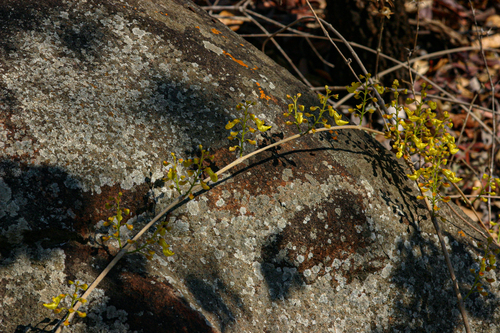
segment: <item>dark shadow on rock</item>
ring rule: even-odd
[[[286,254],[281,252],[283,248],[282,240],[283,236],[279,234],[274,234],[269,237],[267,243],[262,249],[261,272],[267,285],[269,292],[269,296],[272,301],[286,299],[293,288],[300,288],[303,284],[303,280],[296,266],[287,259]]]
[[[403,162],[396,161],[394,154],[389,151],[379,143],[371,139],[369,135],[363,132],[358,135],[354,135],[353,131],[340,131],[336,141],[330,133],[321,134],[321,138],[335,150],[352,154],[353,158],[363,158],[372,166],[372,174],[365,174],[364,176],[375,180],[380,179],[384,182],[393,185],[392,189],[398,192],[399,196],[392,195],[389,190],[380,190],[379,196],[384,199],[388,207],[391,207],[394,213],[401,217],[399,222],[417,227],[416,222],[419,217],[415,213],[420,209],[426,209],[421,201],[415,199],[417,194],[416,189],[408,187],[407,168],[403,167]],[[343,141],[348,142],[351,147],[359,147],[359,150],[349,149],[345,149],[346,145],[339,143]],[[427,219],[426,215],[422,218]]]
[[[155,333],[159,332],[172,333],[184,332],[189,333],[210,333],[214,332],[201,313],[191,308],[189,301],[182,296],[167,282],[161,281],[155,277],[147,276],[126,270],[130,270],[130,264],[123,264],[125,269],[116,268],[112,270],[106,279],[102,284],[101,288],[105,288],[106,294],[109,298],[109,302],[101,308],[94,311],[100,313],[103,321],[112,324],[118,314],[110,315],[110,310],[123,310],[128,314],[126,321],[131,331],[141,331],[145,333]],[[87,326],[92,327],[93,323],[88,321]]]
[[[365,158],[372,166],[372,179],[383,179],[394,187],[399,195],[393,195],[389,189],[379,191],[380,196],[396,215],[400,216],[400,222],[408,225],[408,233],[411,229],[410,241],[403,241],[397,244],[397,249],[400,253],[400,262],[394,270],[393,281],[401,293],[407,294],[408,303],[396,303],[393,308],[396,314],[392,317],[402,318],[399,323],[393,323],[390,328],[404,331],[411,325],[417,325],[417,331],[419,330],[414,313],[422,314],[421,323],[428,330],[434,330],[446,333],[455,331],[458,326],[463,326],[462,319],[458,309],[456,298],[451,285],[451,281],[441,248],[422,237],[419,231],[421,222],[428,219],[426,207],[421,200],[416,200],[417,190],[408,186],[407,173],[402,163],[396,162],[393,155],[378,143],[371,140],[362,140],[348,131],[345,136],[354,147],[358,146],[361,150],[346,149],[328,134],[322,136],[329,141],[332,148]],[[477,265],[465,248],[469,246],[456,239],[449,233],[444,233],[448,238],[452,248],[451,258],[455,265],[454,269],[461,289],[462,297],[466,295],[475,277],[468,271]],[[466,309],[472,317],[479,318],[485,320],[493,318],[493,314],[500,301],[490,294],[488,303],[475,292],[466,303]],[[484,286],[486,292],[489,286]],[[366,133],[361,134],[368,137]],[[423,212],[422,216],[417,214]]]
[[[223,284],[220,279],[216,279],[216,285],[213,286],[203,280],[204,279],[195,275],[189,275],[185,278],[187,287],[196,299],[198,304],[206,311],[215,314],[219,320],[220,328],[221,332],[225,332],[228,326],[232,325],[236,320],[235,315],[221,297],[221,293],[227,293],[227,288]]]
[[[56,320],[50,320],[49,318],[45,318],[45,319],[41,321],[37,324],[35,326],[29,325],[25,326],[21,325],[18,325],[13,333],[53,333],[56,326],[58,324],[59,320],[55,319]],[[46,325],[42,328],[38,327],[38,326],[44,324]],[[54,328],[50,328],[50,327],[54,327]]]
[[[70,280],[75,280],[83,266],[89,269],[88,274],[97,276],[113,258],[105,246],[97,246],[93,229],[96,222],[106,218],[110,212],[104,209],[104,204],[88,193],[83,193],[78,185],[78,181],[61,168],[50,166],[29,166],[20,162],[4,160],[0,162],[0,228],[2,232],[0,239],[0,265],[9,266],[18,260],[18,248],[27,247],[30,260],[37,261],[42,260],[40,249],[63,249],[65,257],[64,272]],[[145,258],[141,255],[133,255],[124,259],[115,269],[122,270],[124,265],[128,271],[142,277],[146,275]],[[24,316],[20,318],[10,318],[22,330],[39,331],[38,326],[26,321],[34,319]],[[0,298],[6,296],[10,291],[6,289],[6,281],[0,281]],[[40,306],[35,299],[27,298],[22,301],[23,306]],[[142,204],[139,199],[130,204]],[[126,195],[141,194],[134,192]],[[82,281],[87,284],[93,281]],[[111,192],[119,192],[116,188]],[[106,190],[104,194],[106,202]],[[79,320],[90,320],[87,318]]]
[[[410,240],[399,242],[395,247],[399,251],[400,261],[394,269],[394,274],[391,280],[403,295],[403,301],[393,305],[394,315],[399,321],[392,324],[390,328],[402,331],[409,329],[413,331],[437,331],[445,333],[455,332],[458,328],[463,329],[463,321],[458,309],[456,297],[452,287],[450,276],[440,247],[425,239],[415,232],[411,236]],[[448,238],[452,249],[451,258],[463,298],[466,295],[474,280],[474,276],[468,270],[475,267],[476,263],[465,249],[464,245],[445,232],[444,236]],[[492,321],[493,315],[499,304],[500,300],[491,294],[485,298],[475,293],[466,300],[465,305],[468,316],[482,320]],[[489,291],[489,287],[484,285],[485,291]]]
[[[24,244],[34,247],[37,242],[41,242],[41,246],[45,248],[60,246],[70,241],[85,242],[83,238],[77,231],[80,226],[77,221],[77,215],[86,209],[82,193],[78,186],[78,181],[66,173],[62,168],[49,166],[29,166],[18,162],[5,160],[0,162],[0,228],[6,231],[0,239],[0,253],[4,259],[10,256],[12,248]]]
[[[65,8],[64,3],[59,0],[38,1],[34,0],[21,0],[17,1],[11,1],[0,5],[0,21],[2,34],[0,32],[0,48],[6,52],[7,59],[21,51],[16,43],[1,42],[9,40],[6,35],[18,33],[21,31],[40,31],[43,24],[49,16],[51,20],[59,22],[54,29],[54,33],[59,36],[63,45],[79,59],[83,66],[88,66],[93,69],[95,63],[88,60],[89,56],[96,60],[101,59],[98,44],[112,42],[114,38],[105,33],[101,27],[90,21],[85,22],[85,18],[72,11],[66,12],[60,12],[60,10]],[[81,25],[73,23],[78,21]],[[61,54],[60,56],[67,56],[67,54]]]
[[[186,271],[182,273],[187,287],[199,306],[208,313],[212,313],[218,320],[221,333],[230,330],[231,326],[236,325],[237,315],[247,318],[251,318],[251,313],[246,307],[238,292],[225,283],[223,278],[220,277],[221,266],[220,268],[217,260],[212,254],[204,257],[207,263],[205,271],[198,268],[188,267]]]

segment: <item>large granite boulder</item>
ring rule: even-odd
[[[131,209],[136,231],[173,200],[175,193],[161,182],[165,169],[160,163],[173,152],[184,157],[195,156],[199,144],[210,147],[216,158],[213,164],[214,171],[236,159],[228,150],[226,123],[242,114],[233,107],[243,99],[256,101],[253,111],[274,128],[268,134],[256,137],[261,146],[295,133],[280,116],[287,107],[286,94],[303,93],[302,103],[316,105],[316,97],[300,82],[226,27],[188,1],[172,0],[13,0],[0,2],[0,332],[26,332],[30,326],[41,328],[55,316],[41,305],[57,294],[73,290],[65,283],[69,279],[91,283],[110,261],[116,249],[99,245],[104,221],[112,212],[103,208],[109,196],[122,192],[122,205]],[[334,135],[307,136],[256,156],[226,173],[211,191],[197,193],[195,199],[180,206],[166,217],[173,227],[168,239],[176,255],[166,258],[159,251],[150,262],[141,255],[126,256],[89,297],[86,318],[78,318],[66,331],[80,332],[462,332],[463,326],[441,250],[425,207],[416,199],[417,189],[406,177],[405,167],[370,136],[356,131],[340,131]],[[469,271],[478,252],[472,230],[446,210],[448,221],[444,226],[446,243],[464,293],[474,280]],[[498,332],[500,318],[498,284],[494,282],[487,297],[471,296],[465,303],[474,332]]]

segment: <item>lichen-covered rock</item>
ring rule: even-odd
[[[45,318],[57,318],[40,305],[58,294],[73,292],[66,282],[69,278],[91,283],[112,258],[113,249],[98,244],[103,222],[112,213],[103,208],[107,198],[123,191],[122,205],[131,209],[136,230],[173,200],[174,193],[161,180],[165,172],[161,162],[172,152],[185,157],[194,156],[199,143],[215,152],[214,171],[235,160],[228,150],[226,122],[242,115],[233,107],[243,99],[257,101],[253,111],[273,127],[269,134],[257,137],[260,146],[294,133],[285,126],[281,114],[286,108],[285,94],[303,93],[302,103],[315,104],[314,94],[255,48],[188,1],[116,0],[13,0],[0,3],[0,332],[22,331],[29,326],[43,327]],[[151,262],[139,255],[126,256],[90,296],[85,318],[74,320],[69,332],[461,332],[463,327],[441,251],[426,210],[416,198],[417,188],[407,180],[405,167],[368,135],[353,131],[304,137],[266,152],[227,172],[210,191],[201,193],[166,216],[173,228],[168,240],[176,254],[166,259],[159,252]],[[444,227],[449,252],[464,293],[474,279],[469,272],[477,253],[472,230],[448,212],[449,221]],[[466,304],[474,332],[497,332],[500,318],[497,281],[489,287],[490,297],[470,296]]]

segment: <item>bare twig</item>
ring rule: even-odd
[[[470,104],[469,107],[466,117],[464,121],[459,135],[456,141],[456,145],[458,146],[463,136],[463,133],[465,130],[466,125],[468,120],[471,113],[472,106],[473,106],[476,99],[478,95],[476,94]],[[449,162],[450,165],[452,165],[456,155],[453,155]]]
[[[478,220],[478,222],[484,230],[488,236],[493,238],[494,237],[490,234],[489,230],[482,221],[474,207],[467,197],[455,183],[451,182],[450,182],[455,188],[459,193],[464,201],[465,202],[466,202],[469,207],[473,212]],[[500,245],[497,241],[493,240],[493,241],[495,245],[500,247]]]
[[[454,271],[448,252],[446,248],[446,244],[442,235],[441,229],[439,223],[432,207],[427,197],[425,197],[425,201],[428,209],[431,214],[431,219],[439,239],[441,247],[450,276],[455,294],[458,301],[458,306],[464,323],[465,329],[467,333],[472,333],[469,325],[468,319],[463,300]]]
[[[488,238],[484,233],[484,232],[474,226],[468,221],[459,214],[448,201],[447,203],[448,207],[452,210],[454,214],[458,217],[465,223],[468,225],[486,239]],[[455,197],[459,197],[461,196],[457,196]]]
[[[281,47],[274,39],[275,38],[271,38],[272,42],[285,58],[293,69],[305,84],[312,88],[313,86],[305,77],[295,65],[293,62],[286,53]],[[252,13],[252,15],[259,16],[263,16],[259,14],[249,10],[243,9],[243,13],[252,20],[254,24],[260,28],[261,30],[267,34],[269,34],[269,33],[257,20],[253,19],[253,17],[248,13]]]
[[[378,82],[378,70],[380,54],[382,50],[381,49],[382,40],[384,27],[385,22],[385,18],[383,15],[382,20],[382,21],[379,33],[378,45],[376,51],[377,51],[376,55],[375,70],[374,76],[376,81],[377,80]]]
[[[493,83],[492,77],[490,72],[483,47],[482,40],[482,35],[479,29],[475,12],[473,5],[471,0],[469,2],[474,20],[475,26],[478,33],[478,39],[481,53],[482,57],[488,76],[491,87],[491,99],[493,115],[492,118],[492,123],[493,129],[491,134],[493,139],[492,144],[490,156],[489,171],[489,179],[493,178],[495,164],[494,163],[496,146],[497,118],[495,114],[495,87]],[[491,206],[491,198],[488,198],[487,204],[488,206],[488,221],[492,221]],[[488,188],[488,192],[491,192],[491,186],[489,183]]]
[[[283,31],[285,31],[294,25],[300,22],[307,20],[314,20],[316,19],[312,16],[307,16],[309,17],[304,17],[300,18],[289,24],[285,26],[268,36],[264,42],[263,43],[261,49],[262,52],[265,53],[265,47],[268,41],[277,35],[278,35]],[[308,37],[306,36],[301,35],[301,37],[304,37],[310,46],[311,48],[320,60],[328,66],[332,68],[336,67],[335,66],[329,62],[324,59],[314,46]]]

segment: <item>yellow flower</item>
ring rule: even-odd
[[[206,167],[208,168],[205,168],[205,172],[207,172],[207,173],[211,179],[212,182],[217,182],[218,178],[217,174],[213,172],[211,168],[210,167]]]
[[[414,181],[418,179],[418,175],[408,175],[410,174],[407,175],[409,179],[414,180]]]
[[[57,308],[58,304],[59,303],[53,302],[51,303],[44,303],[43,306],[49,309],[54,310]]]
[[[335,122],[337,126],[342,126],[348,124],[348,121],[344,121],[342,120],[342,116],[340,115],[334,110],[334,112],[333,110]]]
[[[303,121],[303,113],[299,112],[298,113],[296,119],[298,124],[301,124]]]
[[[447,179],[453,183],[455,183],[461,181],[462,179],[455,176],[455,173],[448,169],[441,169],[442,173],[446,176]]]
[[[175,172],[174,168],[170,168],[167,174],[167,178],[171,180],[173,180],[176,172]]]
[[[224,127],[229,130],[230,129],[236,125],[236,124],[240,122],[240,120],[238,119],[236,119],[232,121],[227,122],[229,123]]]
[[[49,309],[54,310],[57,308],[62,299],[64,299],[66,296],[66,294],[60,294],[59,296],[51,298],[53,302],[49,303],[45,303],[42,305]]]

